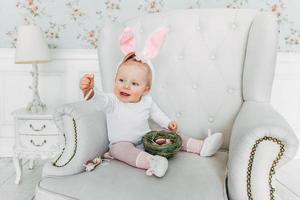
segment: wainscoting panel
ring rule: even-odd
[[[81,92],[79,88],[79,79],[86,73],[93,73],[96,75],[95,79],[97,88],[102,89],[100,81],[100,76],[98,68],[98,63],[96,50],[54,50],[51,52],[52,58],[52,62],[45,64],[41,64],[38,66],[39,78],[39,93],[42,101],[49,107],[56,107],[62,104],[74,102],[83,100]],[[0,157],[5,157],[12,156],[12,149],[14,142],[14,132],[13,119],[10,113],[14,110],[21,107],[25,107],[32,99],[32,90],[28,88],[32,83],[32,78],[30,74],[32,67],[30,64],[14,64],[14,49],[0,49]]]
[[[52,62],[45,64],[39,65],[39,90],[42,101],[49,107],[55,107],[65,103],[69,103],[83,100],[81,92],[79,88],[79,79],[86,73],[95,73],[95,86],[101,90],[100,75],[98,68],[98,60],[96,50],[92,49],[78,50],[72,49],[58,50],[52,50]],[[10,113],[14,110],[21,107],[25,107],[32,97],[31,91],[28,87],[31,83],[32,79],[29,72],[33,69],[31,65],[20,65],[14,64],[14,49],[0,49],[0,157],[12,156],[12,148],[14,143],[13,120]],[[278,53],[277,64],[271,102],[275,109],[283,115],[288,121],[300,138],[300,53],[281,53]],[[300,153],[298,153],[298,158],[300,158]]]
[[[271,99],[271,103],[277,111],[285,117],[296,133],[300,141],[300,52],[290,53],[278,53],[277,64]],[[300,158],[300,148],[298,151],[297,158]]]

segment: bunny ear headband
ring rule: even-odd
[[[165,27],[160,28],[149,36],[145,43],[144,49],[140,52],[136,52],[135,46],[136,44],[136,39],[133,32],[131,28],[127,27],[128,28],[125,28],[121,35],[120,40],[120,48],[124,55],[127,55],[128,53],[135,52],[135,59],[144,63],[148,64],[152,72],[152,83],[154,79],[154,69],[150,59],[152,59],[157,56],[157,55],[164,43],[167,34],[169,30]]]

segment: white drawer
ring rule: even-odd
[[[25,134],[44,135],[55,135],[59,134],[58,131],[58,130],[53,120],[18,120],[17,131],[20,134]]]
[[[58,140],[59,140],[58,136],[43,136],[25,135],[19,135],[19,148],[25,149],[28,151],[57,151],[59,147],[58,144]]]

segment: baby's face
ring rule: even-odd
[[[128,103],[134,103],[139,102],[142,96],[147,94],[150,90],[150,86],[149,82],[151,77],[151,73],[147,67],[142,64],[141,64],[133,62],[129,63],[126,63],[119,67],[116,77],[115,82],[114,92],[118,99],[123,102]]]

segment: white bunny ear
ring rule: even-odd
[[[120,47],[124,55],[127,55],[129,53],[134,52],[135,46],[136,41],[135,40],[134,34],[131,28],[127,27],[126,27],[122,33],[120,37]]]
[[[150,35],[145,44],[145,46],[143,52],[143,57],[147,59],[151,59],[155,57],[158,53],[164,43],[166,36],[169,30],[167,27],[162,27],[160,28],[152,34]]]

